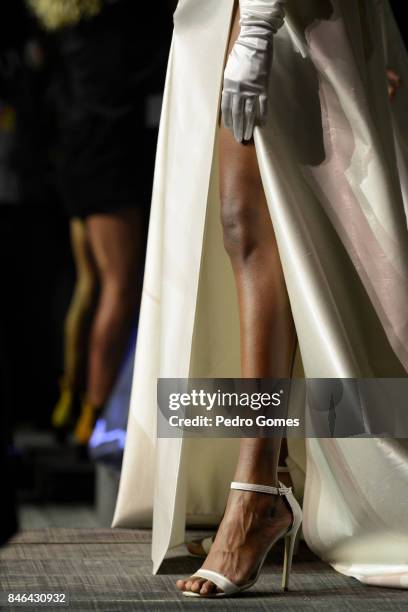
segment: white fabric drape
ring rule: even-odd
[[[254,135],[264,187],[277,240],[299,341],[295,375],[312,377],[405,376],[408,365],[408,236],[401,185],[406,191],[407,146],[406,141],[407,94],[405,77],[395,103],[390,107],[386,91],[385,58],[404,76],[407,69],[406,57],[387,4],[373,0],[287,0],[287,22],[277,34],[270,85],[268,124]],[[168,548],[183,541],[185,521],[214,525],[222,515],[237,452],[237,440],[156,439],[156,377],[239,377],[239,328],[235,290],[230,264],[223,249],[219,213],[217,146],[218,110],[224,64],[234,0],[181,0],[175,15],[175,29],[169,63],[158,148],[144,286],[126,449],[114,526],[129,527],[153,525],[153,568],[156,572]],[[299,497],[306,477],[304,500],[304,535],[310,547],[337,570],[365,581],[393,586],[408,586],[408,441],[367,439],[339,440],[317,439],[304,441],[289,440],[289,465]]]

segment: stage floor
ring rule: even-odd
[[[302,543],[293,568],[291,590],[288,594],[280,592],[280,548],[269,558],[260,580],[254,588],[237,598],[221,600],[189,600],[177,593],[173,585],[177,577],[191,574],[200,566],[200,560],[189,555],[184,546],[175,549],[165,562],[160,575],[151,576],[150,547],[150,532],[141,530],[117,530],[90,528],[52,528],[24,529],[7,546],[0,550],[0,585],[3,593],[8,591],[26,593],[53,592],[66,593],[69,600],[68,610],[112,612],[142,610],[228,610],[235,609],[291,612],[296,611],[317,611],[400,612],[408,610],[408,591],[364,586],[354,579],[343,577],[319,561]],[[40,609],[26,606],[12,609]]]

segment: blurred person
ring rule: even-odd
[[[149,37],[135,36],[132,0],[29,0],[29,5],[50,35],[56,50],[55,60],[59,125],[61,138],[60,183],[63,197],[70,219],[72,248],[77,272],[77,281],[65,324],[65,364],[60,399],[53,414],[53,423],[56,428],[64,428],[69,424],[80,395],[81,412],[75,428],[75,440],[82,445],[87,443],[98,415],[110,395],[122,361],[131,329],[136,322],[144,258],[146,223],[149,209],[157,130],[149,123],[155,99],[153,94],[161,91],[169,42],[169,18],[166,5],[158,5],[155,18],[160,35],[158,44]],[[147,9],[140,5],[137,10],[140,19],[147,18]]]

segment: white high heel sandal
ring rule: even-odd
[[[302,521],[302,511],[297,501],[293,495],[291,487],[286,487],[279,481],[279,487],[233,482],[231,482],[231,489],[270,494],[271,495],[280,495],[285,497],[292,511],[293,519],[292,524],[287,532],[271,541],[253,577],[246,583],[238,586],[226,577],[219,573],[211,570],[201,569],[194,573],[193,578],[201,578],[213,582],[222,592],[215,593],[205,597],[228,597],[239,593],[252,587],[258,579],[266,557],[269,552],[279,539],[284,538],[284,544],[285,542],[282,580],[282,590],[288,590],[293,553],[296,537]],[[197,593],[190,591],[183,591],[183,595],[193,597],[204,597]]]
[[[212,545],[213,545],[215,537],[215,533],[214,535],[208,536],[199,540],[193,540],[186,543],[186,546],[190,555],[199,558],[206,558],[210,551]],[[278,466],[277,470],[278,474],[285,474],[289,475],[290,473],[288,467],[284,466]],[[192,544],[197,544],[201,546],[203,552],[194,553],[188,546]],[[295,542],[294,553],[296,555],[299,543],[299,533]],[[287,486],[283,484],[279,483],[283,486]]]

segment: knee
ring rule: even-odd
[[[118,274],[111,273],[113,274],[104,274],[102,281],[102,292],[103,300],[110,303],[113,308],[118,308],[123,312],[133,312],[136,306],[139,292],[138,289],[138,278],[132,275]]]
[[[244,194],[242,195],[221,195],[221,220],[222,224],[224,245],[227,252],[231,259],[244,260],[251,254],[256,247],[257,243],[257,218],[256,209],[254,205],[256,198],[252,198]]]
[[[77,280],[75,290],[75,297],[85,309],[91,307],[94,302],[98,292],[98,279],[95,273],[83,273],[79,274]]]

